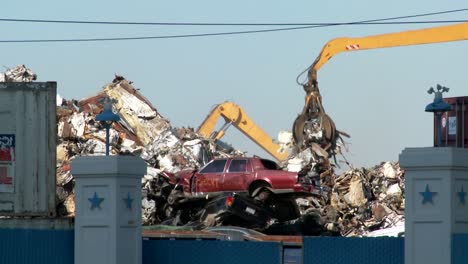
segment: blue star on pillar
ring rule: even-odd
[[[132,209],[132,203],[134,199],[133,200],[130,196],[130,193],[128,192],[127,198],[125,198],[123,199],[126,205],[127,210],[128,209]]]
[[[428,183],[427,185],[426,183],[426,187],[424,192],[419,192],[423,197],[422,204],[426,204],[424,203],[429,202],[432,204],[433,204],[433,195],[435,195],[438,193],[436,192],[431,192],[429,189]]]
[[[465,205],[465,198],[467,193],[464,191],[463,186],[462,184],[461,189],[461,191],[459,192],[457,192],[457,194],[459,197],[460,203],[464,205]]]
[[[104,199],[105,198],[99,198],[96,192],[94,192],[94,196],[92,198],[88,198],[88,199],[91,203],[91,208],[89,209],[93,210],[95,208],[101,209],[100,205]]]

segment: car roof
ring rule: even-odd
[[[229,237],[226,238],[229,240],[257,240],[257,239],[253,237],[267,236],[266,235],[258,231],[251,229],[241,227],[233,226],[218,226],[214,227],[208,227],[203,230],[207,231],[225,234]]]

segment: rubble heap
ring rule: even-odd
[[[37,75],[34,73],[24,65],[19,65],[15,67],[7,69],[4,73],[0,73],[0,82],[31,82],[37,78]]]
[[[116,76],[112,83],[108,84],[96,95],[79,101],[75,100],[61,100],[57,101],[58,136],[57,157],[57,209],[59,216],[74,216],[74,205],[73,178],[70,172],[70,163],[75,156],[105,155],[105,131],[103,125],[95,121],[95,116],[103,110],[104,100],[108,96],[113,102],[114,112],[118,113],[121,119],[119,122],[113,124],[110,130],[110,150],[111,154],[139,156],[147,162],[147,173],[142,180],[142,190],[145,195],[157,191],[157,183],[161,172],[175,172],[187,167],[198,168],[213,158],[237,155],[243,155],[243,153],[232,149],[222,149],[209,139],[202,138],[195,133],[192,128],[172,128],[168,120],[161,116],[153,105],[145,98],[126,80],[120,76]],[[155,224],[154,214],[156,203],[145,198],[142,202],[143,210],[143,224]]]
[[[57,168],[57,209],[59,216],[74,216],[74,201],[73,178],[70,172],[70,163],[74,157],[84,155],[105,155],[105,128],[94,118],[103,110],[104,100],[108,96],[113,102],[114,112],[118,113],[121,119],[110,128],[110,150],[111,154],[140,156],[148,164],[147,173],[142,180],[143,201],[142,199],[143,224],[148,225],[157,224],[162,221],[156,213],[161,205],[154,200],[146,198],[160,191],[165,172],[173,173],[186,168],[199,168],[213,158],[222,157],[243,156],[242,152],[232,149],[222,148],[212,140],[204,138],[194,132],[193,128],[173,128],[168,120],[123,77],[118,76],[94,96],[80,100],[58,100],[57,114],[58,124]],[[404,202],[404,174],[396,163],[387,162],[370,169],[352,169],[339,176],[335,175],[332,164],[328,159],[327,153],[320,147],[310,148],[293,155],[285,165],[285,169],[319,176],[322,186],[330,188],[329,195],[321,198],[313,197],[297,200],[304,214],[318,213],[324,229],[346,236],[364,235],[370,231],[393,226],[403,221]]]
[[[339,176],[337,176],[328,201],[320,201],[316,200],[312,202],[314,208],[319,209],[324,221],[325,228],[332,231],[338,231],[343,236],[361,236],[375,230],[398,226],[404,224],[404,173],[400,168],[398,163],[384,162],[381,164],[369,169],[352,169]]]

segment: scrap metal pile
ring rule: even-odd
[[[114,112],[120,116],[121,120],[113,124],[110,131],[111,155],[138,155],[147,162],[147,173],[142,180],[142,218],[145,225],[159,224],[164,220],[157,212],[162,210],[163,204],[147,197],[158,194],[165,183],[166,172],[173,173],[185,168],[199,168],[213,158],[222,157],[242,156],[245,154],[232,148],[223,148],[212,140],[200,136],[191,128],[174,128],[140,92],[121,76],[117,76],[114,80],[95,95],[78,101],[58,98],[57,105],[58,135],[57,158],[57,210],[59,216],[74,216],[74,181],[70,171],[70,163],[74,157],[82,155],[105,155],[105,131],[103,125],[95,120],[96,115],[102,111],[105,97],[110,98],[113,102]],[[403,172],[399,169],[398,164],[386,163],[371,169],[353,169],[339,176],[334,175],[333,167],[322,147],[316,146],[292,153],[291,160],[282,166],[286,169],[320,176],[322,185],[330,188],[331,192],[323,198],[312,197],[297,200],[305,215],[312,213],[319,214],[323,230],[331,231],[342,235],[362,235],[373,230],[389,227],[403,221],[404,199]]]
[[[390,162],[385,162],[372,168],[351,169],[336,177],[334,182],[328,183],[332,190],[327,200],[312,197],[306,200],[298,201],[304,206],[304,210],[319,214],[321,217],[321,222],[326,230],[338,233],[342,236],[363,236],[370,235],[372,231],[396,227],[402,227],[404,224],[404,171],[400,169],[399,164]]]
[[[37,78],[37,75],[34,73],[24,65],[19,65],[13,68],[9,68],[4,72],[0,73],[0,82],[31,82]]]
[[[110,98],[114,103],[114,112],[118,113],[121,119],[119,122],[113,124],[110,130],[110,152],[114,155],[132,155],[139,156],[147,162],[147,173],[142,180],[142,191],[145,198],[149,194],[157,192],[159,188],[158,184],[163,172],[175,172],[188,167],[198,168],[213,158],[244,154],[233,149],[222,149],[211,140],[199,137],[191,128],[172,128],[169,121],[160,115],[154,106],[146,99],[126,80],[120,76],[116,76],[112,83],[108,84],[97,94],[91,97],[80,100],[66,100],[59,98],[57,102],[58,135],[57,158],[57,207],[59,216],[74,216],[74,206],[73,177],[70,173],[70,163],[75,156],[105,155],[105,130],[103,125],[95,120],[96,115],[103,111],[105,97]],[[156,206],[155,202],[144,198],[142,203],[144,224],[153,224],[158,222],[155,216]]]

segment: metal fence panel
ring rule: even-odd
[[[354,238],[332,237],[306,237],[304,240],[304,264],[335,264],[339,263],[354,264],[404,264],[404,238],[385,237],[369,238]]]
[[[74,264],[74,230],[44,230],[22,229],[0,229],[0,249],[0,263],[31,264],[31,263],[40,264]]]
[[[302,247],[298,246],[297,247],[285,246],[284,244],[283,249],[283,260],[282,264],[302,264],[303,262],[303,252]]]
[[[188,264],[217,264],[221,263],[226,264],[257,264],[261,263],[276,264],[280,264],[282,256],[282,247],[280,243],[270,242],[225,241],[207,240],[143,240],[143,264]]]
[[[455,264],[464,264],[468,263],[468,234],[454,234],[452,238],[452,263]]]

